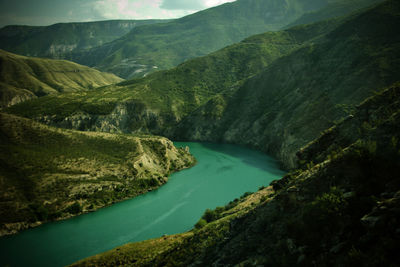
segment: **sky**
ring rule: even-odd
[[[81,22],[115,19],[164,19],[177,18],[208,8],[228,2],[232,2],[236,0],[0,0],[0,27],[7,25],[25,25],[42,26],[49,25],[60,22]]]

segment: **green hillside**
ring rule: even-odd
[[[0,48],[14,53],[27,56],[44,57],[59,59],[70,59],[70,52],[77,52],[96,47],[114,40],[124,35],[134,28],[141,25],[151,24],[163,22],[167,22],[169,20],[112,20],[108,21],[87,22],[75,23],[60,23],[48,26],[24,26],[14,25],[6,26],[0,29]]]
[[[328,18],[332,18],[347,15],[354,11],[359,10],[380,2],[382,1],[368,0],[337,0],[335,1],[330,1],[327,5],[320,9],[315,11],[308,12],[304,14],[299,18],[285,27],[289,28],[297,25],[308,24],[324,20]]]
[[[191,231],[181,234],[126,245],[81,261],[71,266],[264,266],[398,266],[400,262],[398,255],[399,238],[398,227],[400,220],[400,184],[397,171],[400,167],[400,153],[398,141],[400,137],[400,87],[395,85],[368,99],[355,108],[351,116],[334,127],[329,129],[320,137],[299,152],[303,167],[276,181],[269,187],[231,202],[227,206],[207,211]]]
[[[0,50],[0,108],[6,107],[35,97],[62,92],[75,92],[84,91],[98,87],[122,81],[122,79],[110,73],[104,73],[94,69],[71,62],[63,60],[53,60],[21,56]]]
[[[260,33],[279,30],[292,23],[306,13],[324,8],[329,4],[337,2],[337,0],[240,0],[199,12],[167,23],[137,27],[128,34],[113,42],[91,50],[82,55],[77,55],[74,61],[90,66],[95,66],[104,71],[111,72],[123,78],[140,77],[155,70],[171,68],[188,59],[202,56],[239,41],[249,36]],[[338,15],[346,14],[358,8],[359,5],[346,5],[341,12],[331,13],[324,12],[323,19]],[[360,5],[366,5],[380,1],[360,0]]]
[[[319,135],[321,131],[331,126],[352,110],[355,104],[372,94],[375,89],[385,87],[399,80],[399,18],[400,8],[396,1],[387,1],[376,7],[347,17],[304,26],[299,26],[280,32],[272,32],[254,36],[210,55],[186,62],[171,70],[153,73],[145,78],[127,81],[93,91],[59,96],[49,96],[12,107],[7,111],[61,127],[101,131],[140,132],[164,135],[174,139],[230,142],[248,145],[270,153],[279,158],[286,168],[296,167],[295,156],[296,151]]]
[[[175,148],[172,142],[165,138],[152,136],[114,135],[113,134],[65,130],[49,127],[30,120],[6,114],[0,112],[0,235],[8,234],[52,220],[64,219],[84,212],[93,211],[104,206],[145,193],[158,187],[166,182],[170,173],[189,167],[196,161],[186,150]]]
[[[295,154],[297,150],[318,136],[320,132],[334,124],[349,112],[358,103],[370,95],[377,88],[388,86],[400,79],[400,54],[399,21],[400,5],[393,1],[388,1],[377,7],[341,20],[334,29],[312,40],[290,54],[276,60],[263,72],[248,80],[232,95],[214,99],[225,106],[214,119],[209,105],[205,105],[180,122],[179,129],[173,135],[185,139],[219,140],[250,145],[277,156],[285,166],[290,168],[295,166]],[[308,36],[309,32],[306,27],[301,26],[290,29],[292,33],[301,36]]]

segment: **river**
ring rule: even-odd
[[[24,231],[16,235],[0,238],[0,266],[63,266],[92,255],[100,253],[129,242],[134,242],[157,237],[167,234],[173,234],[183,232],[191,229],[207,208],[211,209],[223,205],[249,191],[254,192],[261,186],[266,186],[273,180],[282,177],[284,172],[279,169],[276,161],[263,153],[240,146],[224,144],[175,142],[175,146],[189,146],[191,152],[196,158],[198,162],[196,166],[171,175],[167,184],[156,190],[130,200],[118,203],[100,210],[63,221],[48,223],[38,227]]]

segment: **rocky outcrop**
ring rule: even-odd
[[[63,219],[100,208],[153,190],[166,183],[170,174],[179,170],[190,167],[195,164],[195,160],[186,148],[176,148],[171,141],[163,137],[147,136],[140,136],[63,130],[43,125],[33,121],[2,113],[0,113],[0,185],[0,235],[15,233],[23,229],[35,226],[47,221]]]

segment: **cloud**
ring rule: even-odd
[[[160,7],[162,4],[162,0],[96,0],[95,2],[90,4],[92,7],[95,14],[103,19],[144,19],[151,18],[155,19],[160,18],[177,18],[188,13],[177,10],[172,12],[166,12]]]
[[[39,25],[47,25],[60,22],[108,20],[109,19],[169,19],[182,17],[198,11],[207,8],[227,2],[233,2],[234,0],[67,0],[12,0],[0,0],[0,27],[12,24]]]
[[[164,9],[173,10],[194,10],[196,11],[215,6],[228,2],[233,2],[236,0],[163,0],[160,6],[160,8]]]
[[[206,7],[203,0],[163,0],[160,6],[160,8],[164,9],[173,10],[200,10],[206,8]]]
[[[223,4],[229,2],[234,2],[237,0],[203,0],[204,3],[207,8]]]

